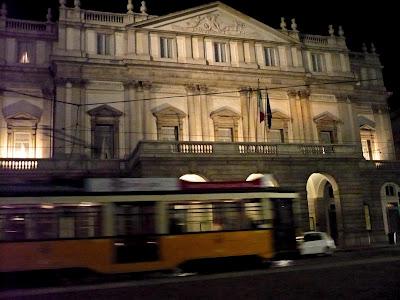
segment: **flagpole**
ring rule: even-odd
[[[251,140],[250,133],[251,135],[250,128],[250,115],[251,117],[250,108],[250,100],[251,94],[251,90],[249,87],[247,94],[247,110],[248,118],[247,116],[248,126],[248,130],[247,134],[248,138],[248,142],[252,141]]]

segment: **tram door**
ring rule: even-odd
[[[275,214],[274,221],[274,237],[275,251],[277,256],[283,256],[293,254],[297,251],[294,220],[293,216],[292,205],[292,199],[274,199],[274,210]]]

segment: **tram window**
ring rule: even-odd
[[[10,206],[5,208],[0,209],[1,228],[2,232],[1,237],[4,240],[22,240],[27,238],[26,233],[27,229],[26,222],[26,215],[28,211],[25,207],[14,207]]]
[[[32,229],[32,238],[37,239],[52,239],[57,238],[57,219],[56,214],[52,213],[43,213],[41,214],[34,214],[30,217],[32,217],[33,224]]]
[[[214,220],[216,220],[216,224],[220,225],[222,230],[238,230],[242,229],[242,222],[243,218],[241,212],[241,202],[222,202],[220,203],[214,203],[213,208]]]
[[[75,235],[75,218],[72,216],[65,216],[65,215],[59,217],[59,237],[62,238],[73,238]]]
[[[81,206],[64,206],[62,212],[58,217],[59,229],[59,238],[71,238],[75,237],[84,238],[100,236],[101,234],[101,210],[99,206],[87,206],[89,207]]]
[[[155,233],[155,203],[139,203],[117,203],[116,210],[116,219],[117,235],[129,235],[146,234],[150,234]]]
[[[238,200],[223,201],[208,203],[172,204],[169,208],[169,223],[170,233],[195,232],[230,230],[242,230],[258,228],[268,228],[266,224],[268,221],[263,219],[262,206],[259,199],[247,201]]]
[[[5,240],[19,240],[26,239],[26,229],[25,218],[25,214],[9,214],[8,216],[7,214],[5,221],[4,232]]]

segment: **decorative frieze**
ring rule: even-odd
[[[197,33],[204,34],[219,34],[235,36],[250,37],[255,37],[257,34],[249,29],[247,25],[237,19],[227,20],[223,20],[219,13],[211,13],[193,18],[188,20],[181,24],[178,24],[171,26],[175,29],[181,31]]]

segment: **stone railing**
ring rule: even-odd
[[[7,18],[5,22],[5,28],[7,31],[16,32],[32,33],[47,34],[52,34],[56,32],[56,24],[47,22],[42,22],[30,21],[15,19]]]
[[[156,16],[137,13],[128,14],[124,13],[117,13],[97,11],[89,10],[85,10],[81,9],[77,10],[73,8],[64,8],[60,10],[60,21],[65,22],[71,21],[76,22],[76,21],[88,24],[101,25],[122,27],[129,24],[132,24],[155,17]]]
[[[328,38],[327,36],[313,35],[305,34],[301,34],[301,41],[306,44],[326,45],[328,45]]]
[[[80,159],[29,159],[7,158],[0,158],[0,171],[30,171],[63,173],[66,169],[72,172],[106,172],[119,172],[125,170],[125,161],[116,159],[114,160],[102,160]]]
[[[362,158],[361,149],[356,145],[349,145],[331,144],[327,145],[315,144],[295,144],[261,143],[246,143],[242,142],[234,143],[208,142],[180,142],[158,141],[141,141],[138,145],[129,160],[134,160],[141,156],[151,155],[152,156],[174,156],[178,155],[213,156],[244,156],[248,155],[284,157],[295,157],[299,158],[306,157],[311,158],[315,157],[320,158]]]
[[[86,22],[103,23],[115,23],[124,24],[124,19],[126,15],[122,14],[103,12],[86,10],[84,11],[83,12],[83,18]]]
[[[30,159],[0,159],[0,170],[36,170],[38,167],[38,160]]]

